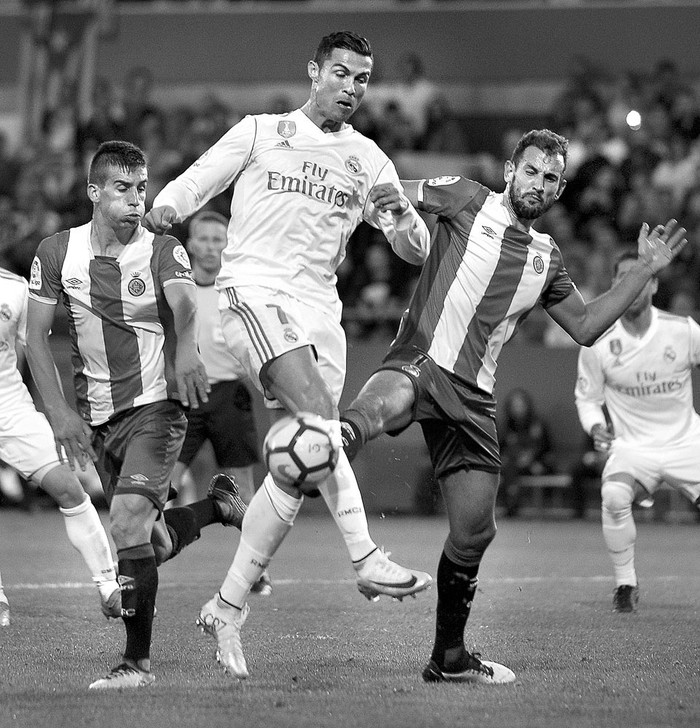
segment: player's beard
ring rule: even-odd
[[[508,191],[510,202],[513,210],[518,218],[528,220],[534,220],[540,217],[551,207],[555,200],[547,202],[543,200],[541,202],[526,204],[523,197],[520,193],[520,190],[510,184]]]

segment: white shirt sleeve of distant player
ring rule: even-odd
[[[247,116],[235,125],[186,170],[165,186],[153,201],[153,207],[168,205],[176,209],[180,222],[198,210],[208,201],[228,188],[249,160],[255,137],[257,122],[253,116]]]
[[[27,314],[28,304],[28,285],[24,282],[24,293],[21,308],[18,317],[17,323],[16,344],[19,344],[22,348],[26,347]]]
[[[689,349],[691,366],[700,366],[700,325],[689,316],[688,321],[689,325],[690,343]]]
[[[605,403],[604,386],[605,376],[598,355],[595,349],[591,347],[582,347],[579,351],[577,380],[575,390],[575,399],[579,420],[585,432],[589,434],[596,424],[607,425],[603,407]]]
[[[404,260],[415,265],[422,265],[428,257],[430,245],[430,234],[424,221],[412,205],[406,200],[408,206],[402,214],[398,215],[388,211],[380,211],[368,199],[363,216],[365,221],[377,228],[382,230],[395,253]],[[384,166],[379,174],[375,184],[391,183],[403,194],[403,189],[394,165],[389,161]]]

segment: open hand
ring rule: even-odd
[[[655,274],[667,266],[688,242],[686,238],[686,229],[680,226],[675,219],[670,219],[665,226],[657,225],[650,231],[649,225],[645,222],[641,227],[638,238],[638,258]]]

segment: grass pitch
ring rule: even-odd
[[[467,646],[515,670],[517,682],[499,687],[424,684],[419,675],[433,644],[435,588],[413,600],[368,602],[357,592],[344,547],[329,515],[302,514],[270,568],[275,590],[270,597],[251,597],[251,613],[242,635],[251,676],[244,683],[226,677],[214,660],[215,644],[193,625],[199,608],[221,584],[238,540],[238,531],[211,526],[200,540],[162,568],[152,658],[156,684],[138,691],[89,693],[86,685],[119,661],[124,635],[120,622],[106,622],[99,612],[98,598],[81,561],[66,539],[60,514],[49,510],[32,515],[0,510],[0,568],[12,611],[12,625],[0,631],[0,727],[91,726],[203,727],[388,727],[529,726],[536,728],[700,726],[700,527],[695,524],[638,523],[637,563],[642,596],[637,614],[619,615],[611,613],[612,580],[598,522],[504,520],[482,566],[479,591],[468,627]],[[372,535],[400,562],[434,574],[447,527],[444,517],[420,518],[400,516],[370,519]]]

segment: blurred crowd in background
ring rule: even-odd
[[[587,300],[610,287],[612,264],[618,251],[634,244],[642,221],[654,225],[675,216],[688,230],[691,244],[661,279],[655,303],[663,309],[696,316],[699,307],[700,257],[696,243],[700,233],[700,106],[693,80],[682,78],[672,61],[659,60],[649,73],[619,73],[596,67],[588,58],[574,58],[566,86],[539,121],[570,139],[567,191],[536,227],[551,234],[562,250],[570,273]],[[37,141],[13,151],[0,129],[0,264],[26,277],[36,248],[42,237],[90,219],[91,209],[85,193],[86,164],[99,142],[118,137],[141,145],[149,158],[149,197],[151,201],[164,184],[188,166],[242,117],[234,101],[205,92],[197,105],[164,107],[153,100],[157,81],[148,68],[132,68],[121,85],[100,77],[94,84],[90,118],[80,118],[74,86],[59,79],[50,86]],[[503,164],[524,128],[514,125],[495,143],[501,154],[471,146],[468,125],[439,84],[427,76],[421,57],[407,53],[394,81],[379,81],[351,121],[356,128],[375,140],[396,163],[402,175],[400,160],[408,155],[430,155],[432,160],[454,156],[467,161],[468,175],[500,192],[503,188]],[[338,274],[349,336],[368,336],[393,330],[399,314],[409,298],[417,271],[394,256],[378,232],[363,224],[355,234]],[[574,345],[544,314],[529,316],[520,335],[553,346]],[[294,107],[291,99],[276,95],[259,111],[280,112]],[[230,202],[225,193],[208,205],[228,216]]]

